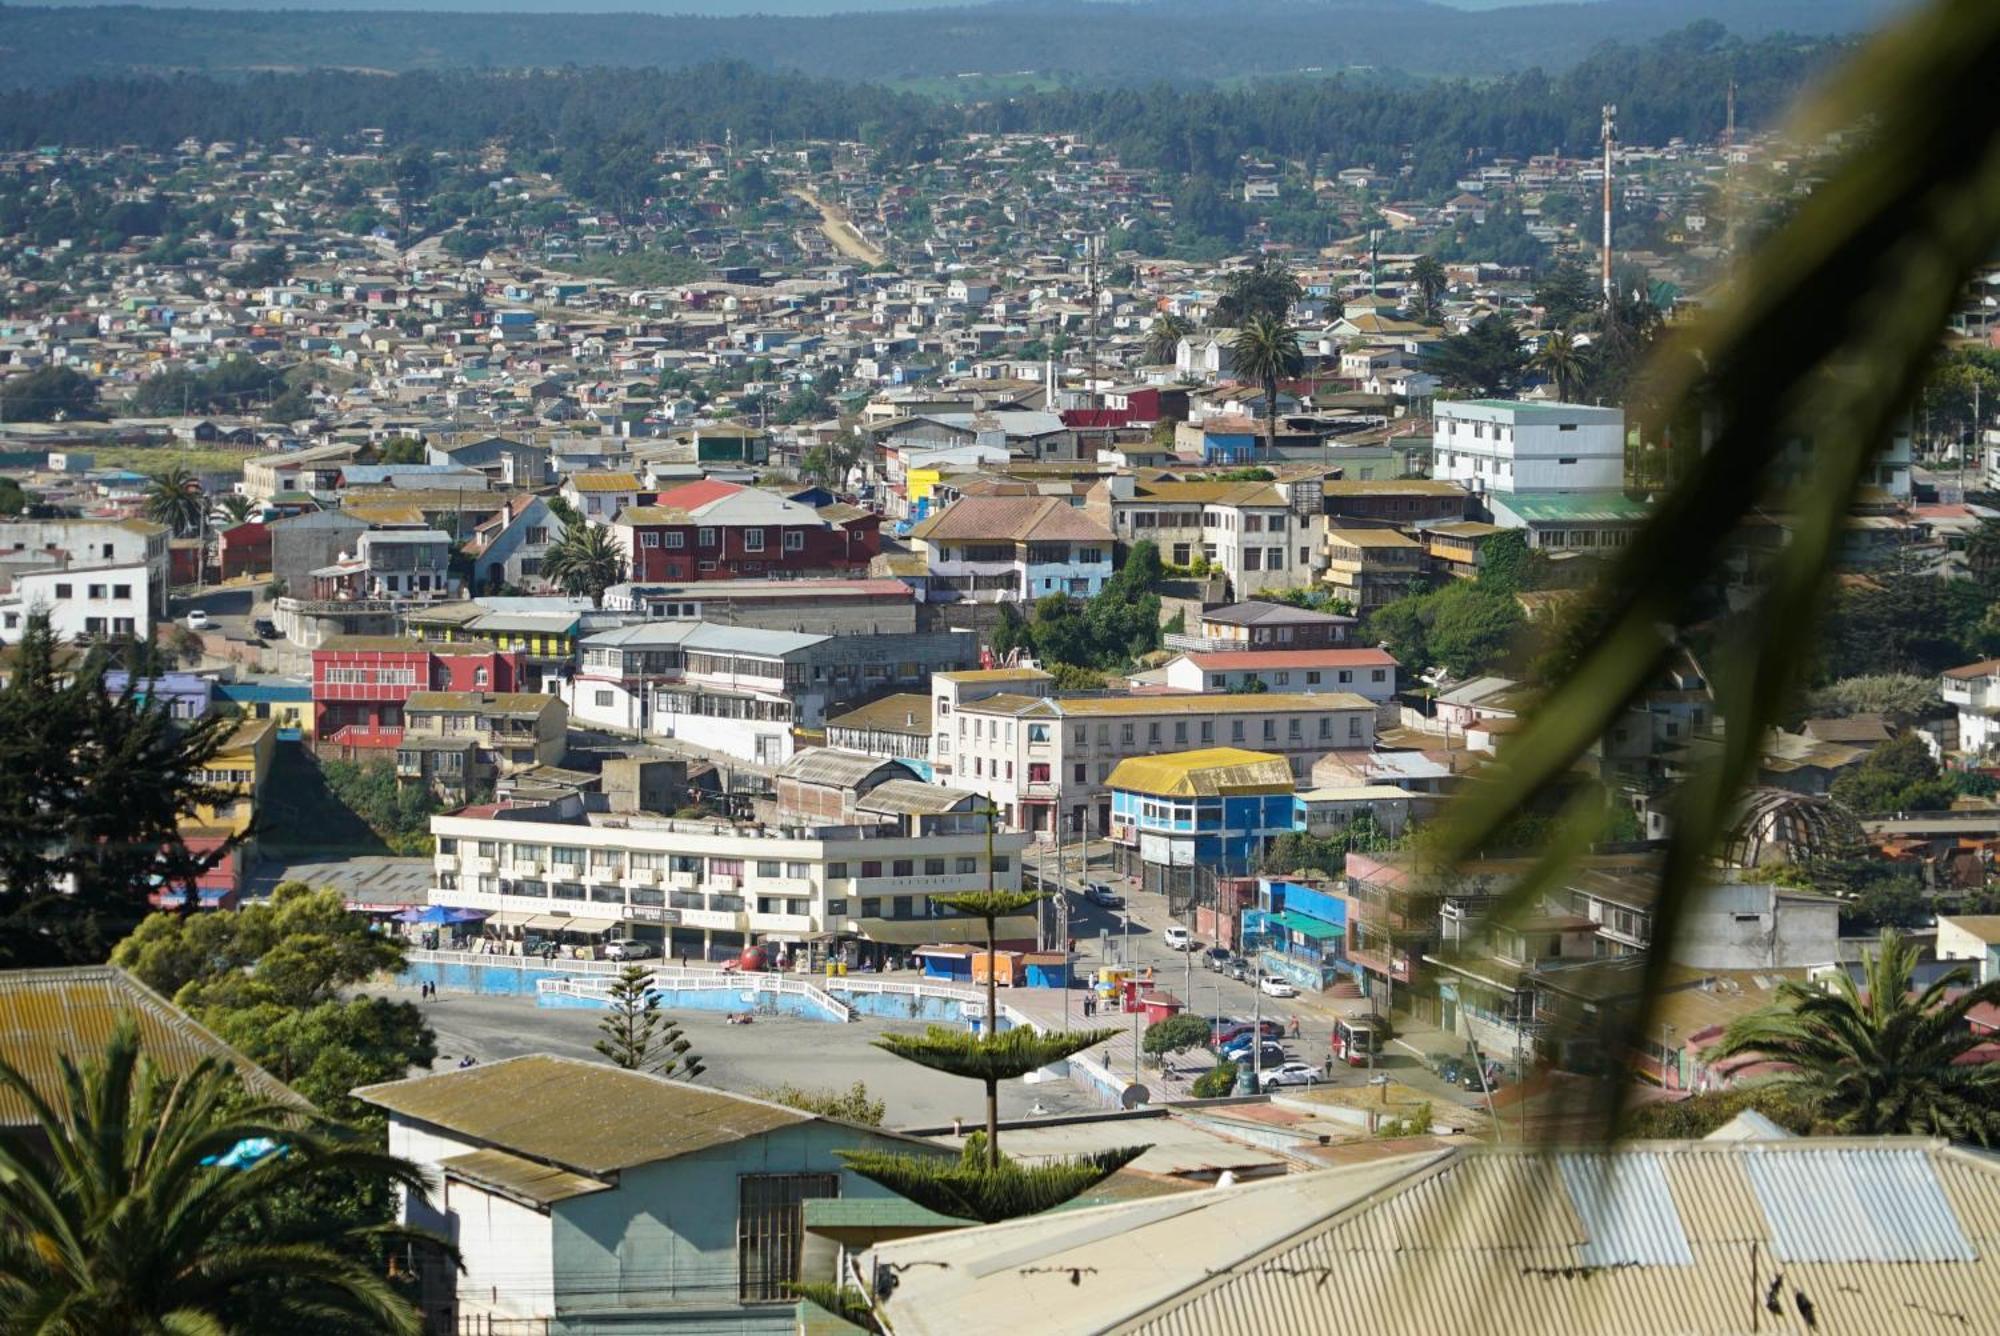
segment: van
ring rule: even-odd
[[[1191,949],[1193,943],[1191,933],[1186,927],[1179,925],[1169,925],[1163,931],[1163,942],[1170,950],[1184,951]]]

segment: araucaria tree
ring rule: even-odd
[[[648,970],[638,965],[627,965],[608,989],[609,1009],[598,1026],[603,1035],[593,1047],[617,1067],[691,1081],[706,1069],[700,1057],[690,1052],[690,1043],[676,1023],[659,1011],[659,999]]]
[[[0,1088],[33,1112],[28,1129],[0,1135],[0,1328],[58,1336],[120,1332],[162,1336],[303,1330],[419,1333],[417,1309],[383,1276],[378,1259],[384,1244],[440,1242],[422,1233],[381,1225],[359,1230],[333,1216],[274,1210],[279,1201],[349,1190],[356,1184],[398,1184],[420,1193],[426,1186],[418,1167],[333,1134],[302,1106],[247,1098],[234,1071],[213,1058],[170,1080],[145,1060],[129,1023],[114,1032],[101,1056],[81,1066],[62,1056],[59,1087],[51,1089],[0,1061]],[[246,1148],[271,1150],[249,1159]]]
[[[0,693],[0,738],[5,741],[0,767],[0,963],[26,964],[104,958],[104,932],[138,920],[151,886],[190,891],[195,878],[235,848],[242,834],[205,853],[190,852],[181,833],[181,820],[201,806],[229,803],[237,795],[202,782],[202,773],[233,732],[236,722],[219,716],[176,722],[163,698],[104,688],[108,656],[101,645],[70,661],[43,614],[33,614],[12,657],[12,675]]]
[[[1842,970],[1830,991],[1792,981],[1780,982],[1777,1004],[1735,1020],[1707,1055],[1710,1060],[1752,1054],[1786,1067],[1773,1081],[1829,1131],[1854,1135],[1932,1135],[1991,1146],[2000,1141],[2000,1063],[1966,1061],[1967,1055],[1988,1041],[1968,1028],[1968,1012],[2000,1001],[2000,979],[1976,986],[1969,965],[1943,973],[1919,992],[1912,988],[1918,954],[1915,944],[1889,929],[1882,934],[1878,951],[1865,955],[1863,984]]]
[[[1115,1030],[1044,1032],[1025,1026],[999,1031],[994,957],[998,918],[1026,911],[1038,902],[1037,893],[993,890],[990,840],[994,813],[988,808],[988,891],[931,897],[940,906],[984,920],[988,957],[985,1022],[978,1034],[934,1025],[921,1035],[889,1034],[875,1041],[878,1047],[930,1069],[983,1082],[986,1096],[985,1131],[968,1138],[959,1161],[873,1150],[840,1152],[848,1167],[913,1201],[944,1214],[988,1223],[1051,1209],[1095,1185],[1144,1152],[1143,1145],[1024,1167],[1001,1155],[998,1136],[998,1088],[1001,1081],[1018,1078],[1111,1039]]]
[[[1304,361],[1296,330],[1281,317],[1257,313],[1238,330],[1232,349],[1234,369],[1238,375],[1261,383],[1265,397],[1266,458],[1275,456],[1277,400],[1280,379],[1293,379],[1302,372]]]

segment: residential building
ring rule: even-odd
[[[1409,526],[1465,520],[1472,508],[1473,499],[1466,487],[1454,482],[1415,478],[1393,478],[1382,481],[1344,478],[1326,480],[1322,485],[1322,504],[1331,525],[1346,520]]]
[[[334,442],[274,453],[249,459],[244,462],[242,491],[256,503],[269,503],[280,495],[323,493],[337,491],[342,469],[373,454],[372,447],[363,442]]]
[[[838,504],[815,508],[768,491],[715,480],[704,480],[663,491],[651,503],[621,512],[611,530],[627,561],[632,580],[638,584],[820,575],[863,576],[880,549],[879,515]]]
[[[945,631],[871,636],[807,635],[749,627],[673,622],[624,627],[584,638],[580,666],[564,690],[576,720],[668,736],[759,764],[780,765],[792,755],[795,729],[822,729],[830,712],[882,692],[924,686],[933,672],[955,670],[978,661],[977,637],[968,632]]]
[[[361,533],[352,555],[310,572],[312,600],[324,602],[424,602],[458,596],[458,578],[450,573],[451,536],[441,531],[420,529],[383,529]]]
[[[1972,963],[1975,983],[1984,984],[2000,978],[2000,915],[1940,915],[1937,920],[1936,954],[1940,961],[1968,961]]]
[[[1205,611],[1200,615],[1200,645],[1181,643],[1173,647],[1206,651],[1321,649],[1348,644],[1358,620],[1354,616],[1321,612],[1285,604],[1251,600]]]
[[[1476,579],[1483,568],[1483,550],[1491,540],[1508,530],[1502,526],[1467,520],[1430,525],[1421,531],[1430,571],[1457,579]]]
[[[884,634],[917,630],[917,602],[914,590],[901,580],[884,578],[808,578],[791,579],[707,579],[676,583],[634,582],[608,588],[602,604],[606,611],[636,613],[651,619],[695,621],[823,634]]]
[[[955,731],[952,721],[953,714],[965,704],[1003,694],[1039,698],[1053,695],[1054,675],[1032,667],[997,667],[955,672],[934,673],[931,680],[933,735],[928,757],[935,773],[941,780],[952,773],[955,754],[953,747]]]
[[[46,614],[53,634],[67,641],[96,640],[125,636],[150,641],[157,622],[148,582],[151,573],[145,565],[88,565],[15,573],[10,587],[0,594],[0,644],[19,643],[36,613]]]
[[[1483,499],[1494,523],[1503,528],[1524,530],[1530,546],[1537,549],[1609,556],[1628,543],[1650,514],[1647,504],[1615,491],[1581,493],[1489,493]]]
[[[540,765],[560,765],[565,755],[568,711],[560,697],[533,692],[413,691],[403,704],[403,733],[395,748],[398,778],[422,780],[446,795],[465,797],[484,791],[498,778]]]
[[[488,910],[494,930],[627,936],[657,942],[672,956],[693,952],[705,959],[728,959],[755,942],[801,948],[810,943],[878,964],[887,952],[922,943],[963,940],[968,921],[933,905],[930,897],[986,887],[988,835],[983,815],[959,811],[967,795],[939,789],[934,811],[906,802],[837,822],[779,826],[671,819],[638,813],[556,815],[553,809],[522,806],[472,809],[431,819],[437,849],[431,903]],[[995,837],[993,879],[1003,889],[1018,889],[1024,836],[1003,832]],[[1033,940],[1034,917],[1022,914],[1001,921],[1001,941]]]
[[[301,599],[310,593],[312,572],[346,558],[356,550],[360,536],[370,530],[370,523],[338,510],[314,510],[268,522],[271,546],[271,572],[279,593]]]
[[[1421,589],[1425,580],[1424,545],[1396,530],[1385,528],[1337,528],[1328,530],[1325,539],[1326,559],[1322,582],[1362,616]]]
[[[546,446],[498,437],[486,438],[446,445],[434,443],[427,447],[427,459],[432,463],[472,469],[486,474],[491,484],[508,489],[537,489],[547,485],[551,477],[552,450]]]
[[[966,497],[911,530],[910,540],[929,565],[922,596],[929,602],[1029,602],[1054,592],[1087,598],[1100,592],[1112,573],[1114,538],[1109,530],[1060,499],[1029,497]]]
[[[596,622],[613,620],[594,611],[588,598],[557,595],[521,596],[490,595],[462,602],[434,604],[404,611],[399,620],[415,638],[517,651],[522,657],[521,690],[546,690],[553,679],[565,679],[575,663],[586,617]]]
[[[1137,879],[1143,889],[1182,903],[1198,898],[1215,877],[1254,873],[1271,840],[1292,831],[1295,778],[1285,756],[1229,746],[1129,757],[1119,762],[1106,780],[1111,802],[1110,831],[1115,863],[1123,874]]]
[[[1358,694],[1381,706],[1392,701],[1397,689],[1398,661],[1384,649],[1322,649],[1218,651],[1180,654],[1151,675],[1173,690],[1186,692],[1264,690],[1311,693],[1327,689]]]
[[[826,739],[829,748],[843,748],[877,757],[918,763],[921,774],[928,775],[933,726],[933,698],[926,693],[894,693],[826,720]]]
[[[637,1332],[767,1332],[793,1329],[804,1247],[803,1202],[821,1197],[867,1202],[900,1200],[845,1167],[839,1151],[868,1148],[924,1153],[923,1143],[703,1085],[555,1055],[531,1054],[479,1066],[358,1088],[356,1096],[387,1114],[389,1151],[416,1164],[433,1186],[400,1196],[400,1222],[452,1240],[458,1259],[423,1267],[422,1306],[431,1331],[580,1331],[611,1325]]]
[[[592,471],[573,474],[563,483],[560,494],[586,521],[596,524],[608,524],[623,511],[635,505],[642,488],[639,478],[633,473],[614,471]]]
[[[1106,834],[1111,826],[1110,776],[1117,763],[1129,757],[1220,746],[1250,748],[1283,756],[1296,778],[1306,775],[1318,756],[1340,748],[1368,748],[1374,745],[1376,712],[1373,702],[1351,692],[1317,693],[1108,695],[1046,698],[999,694],[956,707],[950,727],[954,786],[980,792],[996,805],[1010,826],[1053,839],[1058,811],[1068,832]]]
[[[1391,838],[1400,838],[1407,827],[1411,816],[1413,796],[1409,790],[1392,784],[1359,784],[1355,785],[1315,787],[1301,791],[1296,797],[1294,818],[1296,830],[1320,838],[1330,838],[1345,831],[1364,816],[1376,829]]]
[[[166,617],[171,576],[169,535],[164,526],[141,520],[0,518],[0,643],[18,642],[31,611],[46,610],[57,633],[67,637],[124,635],[150,638],[153,626]]]
[[[1940,693],[1945,704],[1957,709],[1959,750],[1970,757],[1985,757],[2000,746],[2000,659],[1988,659],[1945,670],[1940,681]]]
[[[1479,493],[1542,493],[1619,492],[1624,484],[1625,427],[1622,409],[1555,403],[1543,404],[1495,400],[1440,401],[1435,408],[1432,480],[1453,482]]]
[[[1313,582],[1324,522],[1318,478],[1275,482],[1185,482],[1136,477],[1122,472],[1093,485],[1084,505],[1085,513],[1111,530],[1121,544],[1153,541],[1163,561],[1183,568],[1202,558],[1228,576],[1233,593],[1247,598],[1265,590],[1306,587]]]
[[[565,527],[544,498],[530,493],[512,497],[502,509],[480,522],[462,548],[471,559],[472,587],[475,592],[497,593],[505,587],[538,592],[548,586],[542,575],[542,566],[553,546],[562,539]]]
[[[199,804],[181,820],[180,834],[190,852],[203,857],[227,846],[231,838],[249,833],[249,837],[224,853],[194,881],[197,903],[201,909],[235,909],[249,885],[249,871],[257,864],[256,818],[274,760],[279,731],[270,719],[244,719],[195,776],[199,782],[225,796],[213,802]],[[147,898],[155,908],[175,908],[185,902],[183,887],[154,889]]]
[[[877,1312],[898,1336],[994,1336],[1014,1329],[1022,1312],[1059,1313],[1070,1330],[1346,1336],[1365,1312],[1371,1336],[1434,1336],[1438,1332],[1579,1333],[1867,1331],[1885,1336],[1934,1336],[1941,1313],[1983,1313],[2000,1281],[2000,1258],[1983,1242],[2000,1223],[2000,1166],[1978,1151],[1924,1138],[1792,1138],[1767,1120],[1746,1118],[1714,1140],[1593,1144],[1561,1151],[1531,1141],[1499,1147],[1420,1140],[1385,1159],[1382,1146],[1320,1149],[1326,1170],[878,1243],[854,1261],[852,1275],[899,1277]]]
[[[313,651],[313,701],[318,739],[335,746],[393,748],[400,740],[407,702],[414,693],[442,691],[510,692],[518,689],[522,671],[520,654],[477,644],[459,645],[389,636],[332,638]]]

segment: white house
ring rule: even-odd
[[[65,640],[127,636],[150,640],[155,623],[146,566],[113,564],[32,571],[14,576],[11,589],[0,595],[0,644],[15,644],[23,638],[30,615],[38,611],[47,612],[53,633]]]
[[[1945,704],[1957,707],[1959,745],[1964,754],[1983,756],[2000,744],[2000,659],[1989,659],[1946,670],[1941,678],[1941,694]]]
[[[913,529],[909,537],[928,560],[927,601],[1029,602],[1055,592],[1085,598],[1099,593],[1113,572],[1114,539],[1111,531],[1057,497],[965,497]]]
[[[1158,671],[1163,684],[1179,692],[1241,691],[1255,681],[1266,691],[1314,693],[1320,691],[1352,692],[1380,705],[1391,701],[1396,693],[1398,661],[1381,648],[1327,649],[1282,651],[1227,651],[1182,653]]]
[[[1478,493],[1562,493],[1620,491],[1624,478],[1624,420],[1622,410],[1560,403],[1545,404],[1490,400],[1445,401],[1436,405],[1431,478],[1459,483]]]

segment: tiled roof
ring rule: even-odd
[[[911,537],[928,542],[994,540],[1029,541],[1094,541],[1108,544],[1114,541],[1110,531],[1061,499],[1034,497],[967,497],[914,528]]]

